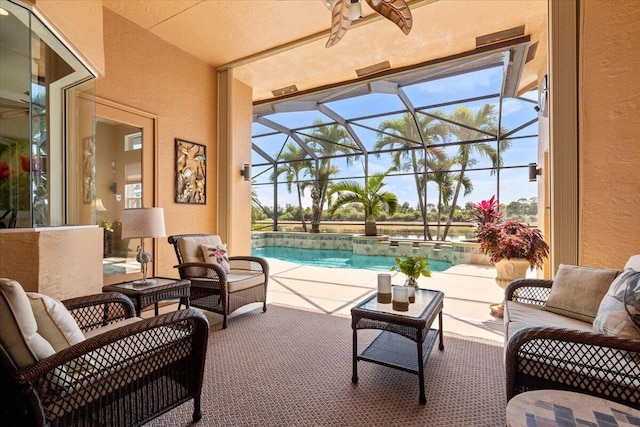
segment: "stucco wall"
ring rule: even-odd
[[[76,1],[72,2],[60,0],[38,0],[34,2],[37,10],[71,46],[78,55],[99,75],[104,75],[105,69],[105,61],[103,45],[103,28],[102,24],[103,14],[102,1]]]
[[[581,263],[585,265],[621,268],[630,255],[640,253],[640,228],[638,224],[638,213],[640,209],[640,72],[640,9],[636,0],[601,1],[597,0],[585,0],[584,5],[584,19],[582,67],[581,132],[581,194],[582,222]]]
[[[102,288],[102,229],[96,226],[74,226],[33,229],[13,229],[0,231],[0,253],[11,255],[0,257],[0,277],[7,277],[18,281],[26,291],[39,292],[58,299],[66,299],[83,295],[99,293]]]
[[[104,22],[106,75],[96,83],[96,96],[157,115],[156,179],[157,191],[157,206],[164,208],[167,235],[194,232],[216,233],[217,207],[215,202],[217,150],[215,126],[216,96],[216,77],[214,68],[172,46],[138,26],[105,9]],[[187,205],[175,203],[175,137],[207,146],[207,205]],[[165,238],[160,238],[156,258],[157,275],[175,276],[175,254]]]
[[[232,137],[232,155],[231,184],[233,189],[232,208],[232,213],[229,217],[232,223],[230,228],[230,254],[250,254],[251,250],[251,182],[245,182],[239,172],[245,163],[251,164],[251,141],[253,107],[252,100],[252,88],[235,79],[233,85],[233,107],[232,118],[233,122]]]

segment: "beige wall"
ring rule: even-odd
[[[251,253],[251,183],[244,180],[239,171],[245,163],[251,164],[252,124],[253,105],[252,100],[252,89],[238,80],[233,80],[233,104],[232,117],[233,125],[232,136],[231,183],[232,194],[233,194],[230,219],[229,251],[230,255],[247,255]]]
[[[60,0],[38,0],[32,2],[36,4],[36,10],[52,25],[54,30],[68,42],[76,53],[99,75],[104,75],[105,69],[105,60],[103,44],[103,28],[102,24],[103,14],[102,1],[76,1],[72,2]]]
[[[106,76],[96,82],[96,96],[157,115],[156,180],[157,190],[156,205],[164,208],[167,235],[199,232],[216,233],[217,213],[216,197],[217,149],[215,119],[217,93],[214,69],[117,15],[104,9],[104,24]],[[176,138],[207,145],[207,205],[180,205],[175,203],[175,161],[174,142]],[[164,237],[158,240],[158,252],[156,256],[157,274],[176,277],[176,273],[172,267],[175,263],[175,253]]]
[[[601,1],[597,0],[585,0],[584,5],[584,30],[582,36],[582,98],[580,102],[582,125],[580,141],[582,158],[580,167],[582,220],[581,264],[595,266],[622,267],[630,255],[640,253],[640,228],[637,223],[640,210],[640,29],[640,8],[636,0]]]

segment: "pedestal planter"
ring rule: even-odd
[[[513,258],[511,259],[503,259],[495,263],[496,270],[497,274],[496,281],[501,288],[506,289],[507,285],[513,280],[526,277],[526,272],[530,265],[528,260],[523,258]],[[504,306],[504,302],[493,304],[490,305],[491,313],[495,316],[500,318],[503,316]]]
[[[529,260],[522,258],[514,258],[512,259],[503,259],[495,263],[497,273],[496,282],[501,288],[506,289],[507,285],[512,281],[519,278],[525,278],[527,269],[530,267]]]

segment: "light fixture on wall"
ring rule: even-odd
[[[529,163],[528,169],[529,173],[529,182],[533,182],[537,181],[537,176],[542,174],[542,169],[538,168],[536,163]]]
[[[251,179],[251,168],[249,164],[244,164],[242,169],[240,171],[240,175],[244,177],[244,181],[250,181]]]
[[[363,18],[361,3],[364,0],[321,0],[331,12],[331,32],[325,47],[330,47],[338,43],[346,33],[350,26],[352,21],[358,20]],[[409,7],[404,0],[366,0],[369,6],[375,11],[398,26],[406,35],[410,32],[412,25],[412,16]]]
[[[153,257],[150,253],[145,251],[144,244],[144,239],[148,238],[165,237],[165,228],[163,208],[149,208],[127,209],[123,210],[122,219],[122,238],[140,238],[142,243],[138,246],[136,260],[141,263],[143,278],[142,282],[133,282],[137,284],[147,284],[147,264],[153,261]]]

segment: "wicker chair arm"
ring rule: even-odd
[[[85,332],[98,327],[127,318],[135,316],[135,309],[133,304],[129,298],[123,294],[115,292],[106,292],[104,293],[85,296],[64,300],[62,302],[77,322],[81,330]]]
[[[243,270],[258,271],[265,274],[268,278],[269,272],[269,265],[267,260],[261,257],[245,256],[230,256],[229,261],[232,269]]]
[[[85,362],[83,358],[91,352],[110,346],[109,351],[113,353],[125,354],[132,357],[143,358],[147,355],[148,349],[144,347],[132,350],[132,343],[145,343],[145,339],[135,341],[135,336],[151,330],[163,327],[170,327],[189,331],[188,335],[194,346],[194,350],[198,347],[198,343],[203,343],[204,347],[197,350],[206,351],[206,346],[208,330],[208,321],[202,312],[192,309],[177,311],[146,319],[114,329],[88,339],[58,352],[53,355],[17,372],[17,380],[21,383],[25,383],[46,377],[50,373],[63,366],[82,366]],[[176,342],[185,339],[182,335]],[[85,382],[87,377],[82,377]]]
[[[507,287],[505,291],[505,301],[512,301],[534,305],[541,306],[545,305],[549,295],[553,281],[544,279],[531,279],[530,278],[513,280]]]
[[[529,379],[526,384],[518,384],[518,375],[525,375],[531,378],[537,378],[543,387],[578,391],[622,402],[637,407],[640,403],[640,380],[638,376],[640,355],[640,340],[622,338],[595,333],[562,328],[540,327],[530,327],[519,330],[509,339],[505,352],[507,401],[524,388],[536,388]]]

